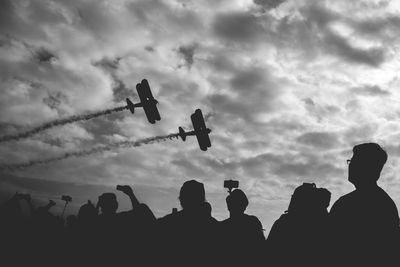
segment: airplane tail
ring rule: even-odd
[[[127,106],[127,108],[132,112],[130,113],[134,114],[134,108],[135,108],[133,103],[128,99],[130,98],[126,98]]]
[[[182,127],[179,127],[179,135],[182,139],[184,142],[186,139],[186,133]]]

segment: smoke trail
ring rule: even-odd
[[[19,133],[12,135],[7,135],[0,137],[0,143],[14,140],[14,141],[30,137],[38,133],[53,127],[59,126],[67,124],[78,121],[87,120],[100,116],[122,111],[122,110],[126,109],[126,106],[116,107],[118,108],[109,109],[93,113],[80,115],[76,115],[62,119],[51,121],[43,124],[39,126],[25,132]]]
[[[112,143],[108,145],[101,147],[96,147],[91,149],[71,152],[68,152],[60,156],[47,159],[39,160],[34,160],[23,163],[18,164],[6,165],[0,165],[0,170],[18,170],[28,168],[33,166],[46,164],[59,161],[73,157],[82,157],[105,152],[120,148],[125,148],[136,147],[147,144],[166,141],[169,139],[178,138],[179,133],[175,133],[171,134],[146,138],[140,139],[136,141],[123,141]]]

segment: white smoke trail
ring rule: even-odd
[[[4,165],[0,165],[0,170],[10,170],[10,171],[23,169],[28,168],[33,166],[46,164],[59,161],[73,157],[82,157],[105,152],[120,148],[125,148],[136,147],[147,144],[151,144],[151,143],[167,141],[168,139],[172,140],[174,138],[178,138],[179,133],[174,133],[172,134],[164,135],[145,138],[134,141],[122,141],[109,144],[105,146],[92,148],[92,149],[70,152],[68,152],[60,156],[41,160],[34,160],[23,163],[18,164]]]
[[[93,113],[80,115],[76,115],[69,117],[48,122],[41,125],[25,132],[17,133],[17,134],[1,136],[0,139],[0,143],[5,142],[12,141],[16,141],[21,139],[28,138],[41,132],[53,127],[59,126],[75,122],[84,120],[88,120],[100,116],[122,111],[127,108],[126,106],[116,107],[118,108],[109,109]]]

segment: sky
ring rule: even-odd
[[[155,124],[149,124],[142,109],[134,113],[123,111],[50,129],[20,140],[0,143],[0,166],[59,157],[67,153],[109,146],[115,142],[130,141],[177,132],[179,126],[190,128],[190,116],[198,107],[206,114],[212,146],[207,152],[201,151],[195,139],[173,140],[129,148],[118,148],[83,157],[75,157],[18,170],[0,169],[0,193],[2,200],[17,192],[31,193],[38,205],[54,198],[57,203],[54,212],[59,213],[62,209],[61,195],[68,193],[73,199],[67,212],[73,213],[90,198],[94,202],[102,192],[115,192],[120,203],[120,210],[129,209],[128,199],[115,189],[116,184],[129,184],[142,202],[147,203],[158,217],[164,216],[180,205],[177,198],[183,181],[195,179],[204,183],[207,200],[212,204],[214,217],[220,220],[228,217],[225,201],[227,193],[223,186],[224,179],[238,179],[250,202],[247,212],[260,218],[267,235],[272,224],[287,209],[293,190],[304,182],[311,182],[332,192],[331,204],[341,196],[354,189],[347,179],[347,159],[351,158],[353,145],[365,142],[377,142],[388,152],[389,158],[378,184],[400,205],[400,185],[397,178],[400,156],[400,98],[398,73],[400,69],[400,2],[381,0],[356,1],[298,0],[167,0],[111,1],[89,0],[53,1],[49,0],[0,0],[0,136],[16,134],[55,120],[122,106],[126,97],[138,102],[135,86],[144,78],[148,79],[162,119]]]

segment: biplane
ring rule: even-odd
[[[130,110],[132,114],[134,114],[135,108],[138,107],[143,107],[144,110],[147,118],[149,122],[153,124],[161,119],[156,104],[158,104],[158,102],[153,96],[148,82],[145,78],[141,82],[136,85],[136,88],[140,99],[140,103],[135,104],[132,102],[127,98],[126,100],[127,104],[126,108]]]
[[[183,139],[181,140],[185,141],[187,136],[191,135],[195,135],[197,138],[197,140],[201,150],[206,151],[210,146],[211,148],[211,142],[209,136],[210,131],[211,133],[211,129],[207,128],[205,124],[204,118],[200,109],[198,109],[191,115],[191,119],[193,126],[193,130],[189,132],[185,132],[183,128],[179,126],[179,136]]]

